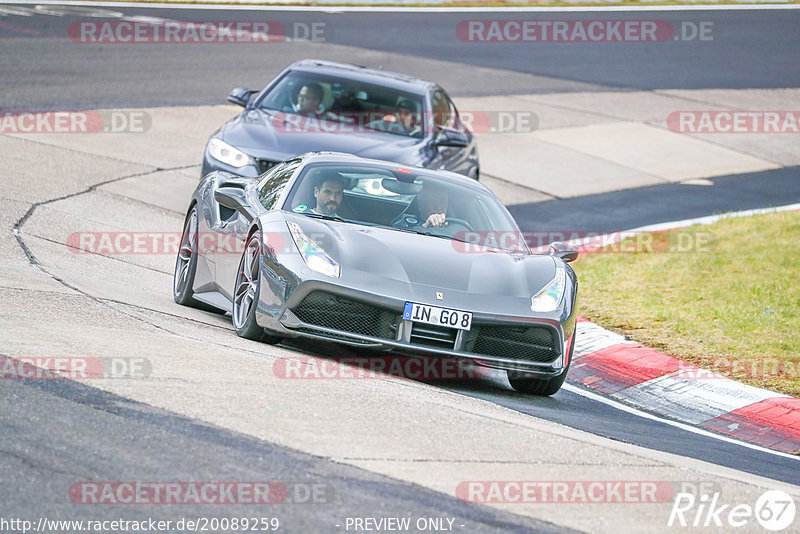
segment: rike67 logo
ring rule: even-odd
[[[726,503],[722,501],[720,492],[708,493],[702,492],[698,495],[694,493],[682,492],[676,495],[667,525],[685,527],[720,527],[726,532],[750,525],[754,520],[764,529],[775,532],[784,530],[793,525],[796,513],[795,502],[791,496],[781,490],[769,490],[760,496],[753,505],[746,503]]]

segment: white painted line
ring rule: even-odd
[[[615,393],[614,397],[692,424],[698,424],[755,403],[771,398],[786,397],[786,396],[740,383],[729,379],[695,379],[677,378],[670,374],[644,382]]]
[[[575,386],[566,382],[561,388],[589,399],[602,403],[620,410],[642,418],[660,422],[692,433],[715,439],[773,455],[796,460],[800,460],[800,456],[770,449],[757,445],[735,439],[727,436],[721,435],[687,424],[662,418],[657,416],[626,405],[608,398],[602,395],[591,392]]]
[[[574,352],[574,357],[586,355],[611,346],[625,344],[635,344],[634,342],[625,340],[623,336],[616,334],[588,321],[577,322],[576,329],[576,338]]]
[[[470,13],[543,12],[549,13],[570,12],[574,13],[589,12],[648,12],[671,11],[732,11],[769,10],[795,10],[800,9],[798,4],[691,5],[675,6],[619,6],[609,5],[562,7],[521,6],[517,7],[432,7],[372,6],[340,6],[333,4],[321,4],[317,6],[271,5],[192,4],[184,4],[121,2],[99,2],[44,0],[40,1],[20,0],[3,0],[3,4],[37,4],[44,5],[141,8],[154,9],[219,10],[232,11],[308,11],[337,13],[356,12],[421,12]]]
[[[779,212],[800,210],[800,203],[776,207],[754,209],[682,220],[659,223],[621,231],[615,231],[595,234],[585,237],[568,240],[565,244],[582,249],[581,253],[589,253],[598,248],[615,245],[628,238],[634,238],[641,233],[667,231],[697,224],[704,225],[709,225],[726,218],[741,217]],[[546,253],[550,244],[532,248],[534,253]]]
[[[632,229],[625,232],[644,232],[663,231],[690,226],[697,224],[706,225],[714,223],[725,218],[740,217],[788,211],[800,210],[800,203],[793,204],[770,208],[753,209],[695,218],[648,225]]]

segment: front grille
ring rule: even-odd
[[[395,339],[397,330],[398,314],[384,309],[374,305],[368,304],[329,292],[317,290],[310,293],[292,310],[297,317],[305,323],[322,327],[374,337],[389,339]]]
[[[278,161],[275,161],[263,159],[257,159],[256,161],[259,174],[263,174],[279,163]]]
[[[465,344],[465,350],[477,354],[500,357],[517,360],[547,363],[554,361],[559,356],[557,337],[554,331],[545,327],[473,325],[472,330],[468,333]]]
[[[411,343],[440,348],[453,349],[458,330],[456,329],[423,323],[413,322],[411,332]]]
[[[370,341],[353,338],[346,335],[340,334],[335,333],[323,332],[309,328],[298,328],[294,330],[297,332],[304,333],[327,338],[333,340],[337,340],[346,341],[350,343],[365,344],[370,344]]]

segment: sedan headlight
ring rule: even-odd
[[[296,223],[287,222],[289,229],[295,243],[300,253],[308,267],[314,271],[333,277],[339,278],[341,273],[340,265],[336,262],[307,236]]]
[[[554,278],[549,282],[536,294],[531,299],[531,310],[535,312],[548,312],[556,310],[560,304],[564,294],[566,282],[566,273],[564,267],[558,267]]]
[[[252,158],[240,150],[216,138],[212,138],[208,144],[208,152],[213,158],[232,167],[239,168],[249,164],[254,164],[255,162]]]

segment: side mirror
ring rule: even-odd
[[[579,252],[577,249],[562,242],[554,242],[550,244],[548,253],[559,258],[568,263],[576,260],[579,256]]]
[[[223,206],[237,211],[243,215],[250,221],[252,221],[253,217],[246,208],[247,204],[247,200],[243,190],[236,187],[220,187],[214,191],[214,197],[217,202]]]
[[[469,141],[467,135],[464,133],[448,129],[444,129],[436,135],[434,143],[438,146],[457,147],[463,148],[469,146]]]
[[[245,88],[234,88],[230,93],[227,98],[228,101],[232,103],[246,108],[249,102],[250,98],[256,91]]]

